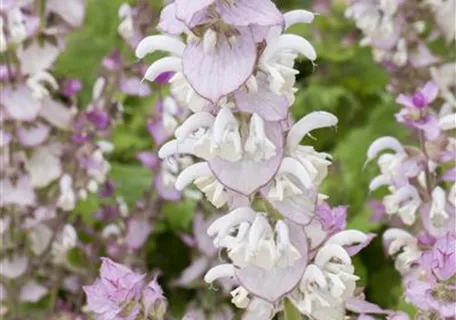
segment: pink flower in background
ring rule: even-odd
[[[116,263],[107,258],[103,258],[100,270],[100,277],[92,285],[83,287],[87,297],[88,308],[96,314],[99,319],[108,319],[112,320],[117,319],[134,320],[140,312],[140,300],[142,293],[141,291],[144,286],[144,281],[145,275],[141,275],[136,273],[124,266]]]
[[[155,278],[145,285],[145,276],[134,272],[125,266],[114,262],[107,258],[102,258],[102,264],[100,270],[100,277],[92,285],[83,287],[86,294],[89,309],[96,315],[96,319],[111,320],[134,320],[140,317],[156,319],[159,320],[163,319],[167,306],[167,302],[162,290]]]
[[[138,160],[147,168],[154,171],[158,169],[160,165],[159,159],[156,153],[152,152],[141,152],[136,155],[136,159]]]

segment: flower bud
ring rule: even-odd
[[[143,289],[142,296],[142,305],[145,316],[149,319],[156,320],[163,320],[167,309],[167,299],[163,296],[163,292],[160,286],[155,279],[148,283],[148,285]]]

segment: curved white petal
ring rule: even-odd
[[[215,119],[213,115],[207,112],[197,112],[191,116],[179,127],[175,130],[175,135],[178,140],[182,140],[186,138],[190,134],[200,128],[205,127],[212,127]]]
[[[196,179],[200,177],[208,176],[212,176],[212,173],[207,162],[196,163],[196,164],[192,165],[181,172],[177,178],[175,185],[175,188],[180,191],[181,191],[190,184]]]
[[[307,115],[297,122],[290,130],[287,137],[287,148],[293,148],[298,145],[303,138],[310,132],[316,129],[333,126],[337,125],[338,121],[337,117],[330,113],[322,111],[314,112]]]
[[[369,189],[370,191],[374,191],[378,189],[379,187],[387,185],[391,183],[390,179],[386,176],[384,175],[380,175],[371,180],[371,181],[369,185]]]
[[[150,81],[154,81],[161,73],[166,72],[181,72],[182,70],[182,66],[181,59],[177,57],[166,57],[156,61],[150,65],[145,74],[144,78]]]
[[[226,232],[233,227],[244,222],[253,222],[256,217],[256,212],[249,207],[242,207],[234,210],[218,219],[211,224],[207,231],[208,235],[212,237],[218,234],[219,237],[223,237],[225,232]]]
[[[185,44],[177,38],[164,35],[155,35],[144,38],[138,45],[135,52],[137,58],[142,59],[148,54],[150,54],[156,51],[164,51],[172,53],[178,56],[182,56],[183,52],[185,48]]]
[[[311,23],[314,19],[315,15],[311,12],[306,10],[294,10],[288,12],[284,14],[285,24],[285,29],[286,29],[295,24],[302,23]]]
[[[316,51],[309,41],[304,38],[297,35],[289,34],[285,34],[280,36],[280,38],[275,42],[273,47],[267,53],[269,57],[273,56],[277,54],[282,51],[287,51],[291,50],[293,52],[299,53],[307,58],[313,62],[317,57]]]
[[[334,235],[327,240],[326,244],[335,244],[341,246],[350,246],[350,245],[362,243],[368,239],[368,236],[362,232],[357,230],[344,230]]]
[[[205,282],[210,283],[211,283],[216,280],[223,277],[233,277],[235,273],[235,267],[231,264],[222,264],[212,268],[208,271],[204,277]]]
[[[370,161],[376,158],[378,154],[384,150],[389,149],[393,150],[397,153],[403,153],[404,149],[402,145],[396,138],[390,136],[387,136],[376,139],[370,146],[367,153],[368,161]]]
[[[415,199],[419,199],[419,195],[417,189],[414,187],[410,185],[406,185],[398,190],[394,194],[395,197],[397,202],[399,203],[406,200],[410,198]]]
[[[411,234],[406,231],[402,229],[396,228],[390,228],[392,229],[388,229],[383,235],[383,239],[385,242],[389,242],[399,238],[405,238],[410,240],[414,242],[416,242],[416,240]]]
[[[343,264],[351,264],[351,259],[349,255],[344,248],[339,245],[333,244],[327,244],[322,247],[318,252],[314,260],[316,265],[322,268],[329,262],[334,258],[337,258],[341,260]]]
[[[158,153],[158,155],[160,159],[164,159],[171,156],[179,154],[187,154],[199,157],[201,157],[200,155],[195,153],[195,145],[194,141],[190,141],[188,140],[184,141],[172,140],[163,145],[160,149]]]

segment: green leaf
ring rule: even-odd
[[[347,225],[347,229],[353,229],[361,231],[366,233],[374,231],[379,229],[380,228],[380,224],[371,222],[370,219],[372,212],[370,208],[366,205],[364,205],[361,211],[356,212],[352,212],[351,217]]]
[[[111,176],[115,182],[116,186],[116,194],[123,197],[127,204],[131,207],[135,206],[136,201],[142,198],[145,191],[150,189],[153,180],[151,171],[139,165],[132,165],[113,163],[112,166]]]
[[[90,264],[89,260],[85,254],[78,248],[74,248],[70,250],[69,250],[67,254],[67,260],[70,266],[75,269],[78,270],[86,270]]]
[[[111,157],[113,160],[121,162],[131,162],[137,152],[147,150],[152,150],[154,145],[153,140],[147,129],[147,116],[153,111],[157,101],[157,95],[152,95],[151,97],[145,98],[135,98],[129,97],[124,102],[124,118],[122,123],[118,123],[113,132],[112,137],[115,149]]]
[[[360,278],[357,282],[357,286],[360,287],[366,287],[368,284],[368,271],[361,258],[357,255],[353,257],[352,256],[352,261],[353,265],[355,268],[355,274]]]
[[[95,219],[93,217],[93,213],[98,209],[100,204],[99,200],[95,194],[89,194],[88,198],[86,200],[78,202],[76,207],[73,211],[73,215],[80,216],[86,224],[92,225],[95,223]]]
[[[91,99],[92,86],[97,76],[102,58],[107,55],[115,48],[121,48],[125,45],[118,34],[117,27],[119,20],[117,11],[120,5],[126,1],[122,0],[112,0],[108,1],[88,0],[87,4],[85,22],[83,28],[79,31],[73,32],[66,37],[66,49],[59,57],[56,63],[56,71],[57,75],[67,77],[78,78],[82,80],[84,84],[82,95],[82,105],[87,104]]]
[[[302,318],[299,312],[295,307],[290,301],[289,299],[285,299],[284,304],[284,320],[301,320]]]
[[[172,230],[184,231],[189,230],[192,220],[196,211],[197,202],[190,200],[184,200],[186,201],[174,202],[166,202],[163,209],[163,213],[169,225]]]
[[[412,317],[416,316],[417,312],[417,308],[413,305],[409,303],[407,303],[402,295],[398,305],[397,308],[398,311],[402,311],[407,313]]]

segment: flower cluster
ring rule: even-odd
[[[285,296],[300,313],[319,319],[343,319],[347,308],[356,313],[389,313],[381,309],[372,307],[359,296],[351,257],[368,244],[373,236],[354,230],[345,230],[346,207],[331,209],[324,201],[325,196],[318,194],[318,188],[327,174],[331,158],[328,154],[316,151],[312,146],[300,145],[301,140],[313,130],[337,125],[337,118],[328,112],[313,112],[294,124],[288,110],[294,101],[295,78],[298,73],[293,67],[295,60],[300,54],[313,62],[316,58],[315,50],[307,40],[296,35],[285,33],[287,28],[297,23],[311,23],[314,17],[313,13],[303,10],[281,14],[270,0],[195,1],[191,3],[179,0],[166,6],[162,11],[158,28],[164,34],[146,37],[136,48],[138,59],[157,51],[169,52],[170,56],[154,61],[146,71],[145,78],[153,82],[165,72],[174,72],[169,82],[171,93],[181,107],[192,112],[174,132],[175,138],[162,146],[158,155],[166,161],[175,162],[187,156],[200,160],[184,168],[176,177],[175,188],[180,191],[193,183],[217,209],[229,207],[230,212],[214,220],[207,230],[216,248],[226,253],[229,262],[211,268],[203,278],[209,283],[225,277],[232,278],[237,286],[231,292],[233,305],[246,310],[244,319],[270,319],[284,308]],[[198,260],[193,268],[181,278],[180,283],[192,277],[208,267],[208,260]]]
[[[1,243],[0,274],[2,280],[0,286],[1,315],[14,316],[20,304],[37,302],[59,290],[77,294],[85,277],[90,275],[86,266],[76,266],[73,257],[98,260],[100,250],[106,249],[109,255],[123,258],[143,244],[151,230],[143,208],[139,204],[130,218],[124,199],[115,196],[114,183],[107,178],[111,168],[106,156],[115,149],[109,138],[123,109],[115,95],[119,91],[125,95],[142,97],[152,94],[149,86],[141,82],[142,66],[128,66],[117,49],[102,61],[99,75],[93,87],[91,100],[83,110],[79,109],[78,93],[83,89],[81,80],[60,77],[53,66],[65,48],[65,36],[76,28],[82,27],[86,4],[83,0],[49,1],[3,1],[0,6],[0,39],[2,56],[1,75],[0,183],[1,195],[0,239]],[[94,214],[94,219],[107,224],[102,229],[74,218],[78,205],[95,198],[103,203]],[[75,308],[77,296],[57,302],[62,312]],[[81,240],[81,235],[94,237],[91,244]],[[55,274],[46,272],[50,269],[56,270]]]
[[[418,61],[427,63],[415,65],[413,61],[413,56],[409,55],[409,63],[395,64],[403,68],[401,73],[389,68],[395,78],[394,88],[399,94],[395,102],[403,108],[395,115],[397,121],[407,127],[416,138],[417,143],[412,146],[403,145],[399,140],[392,136],[382,137],[372,143],[367,153],[368,162],[378,158],[377,163],[381,173],[370,182],[369,189],[373,192],[383,187],[387,187],[388,193],[376,207],[377,220],[391,226],[383,235],[385,250],[395,261],[395,267],[402,276],[407,300],[415,305],[424,318],[450,319],[456,315],[455,303],[456,301],[454,260],[456,204],[456,166],[456,141],[453,134],[456,127],[455,98],[453,93],[456,86],[454,79],[455,63],[439,63],[447,57],[435,57],[424,44],[424,35],[429,21],[435,21],[438,30],[434,30],[433,39],[427,37],[428,41],[435,40],[441,34],[449,44],[454,40],[454,17],[445,16],[455,5],[454,1],[436,2],[425,2],[420,9],[411,4],[394,2],[394,11],[389,11],[385,9],[389,2],[371,2],[369,7],[365,2],[357,2],[346,12],[357,19],[357,24],[367,35],[371,29],[362,13],[381,14],[381,19],[374,20],[381,25],[397,31],[390,38],[405,42],[404,48],[414,45],[418,49],[422,48],[422,57]],[[413,17],[419,17],[420,21],[414,21],[410,10],[429,10]],[[369,43],[374,47],[374,56],[378,57],[376,40]],[[411,74],[417,75],[409,82]],[[422,26],[423,32],[416,33]],[[420,72],[416,72],[415,68],[421,68]]]
[[[452,0],[442,1],[425,1],[419,4],[405,1],[388,0],[384,1],[376,0],[352,0],[345,13],[347,18],[354,20],[357,27],[362,31],[363,37],[360,41],[360,45],[372,47],[374,59],[385,67],[393,76],[390,82],[389,90],[400,93],[404,86],[408,88],[420,85],[420,78],[424,75],[429,74],[429,67],[443,61],[440,57],[436,56],[430,49],[432,42],[442,36],[448,44],[454,42],[456,38],[455,25],[456,21],[453,13],[456,7],[456,2]],[[407,79],[408,83],[403,83],[403,79]]]
[[[391,150],[380,155],[377,161],[381,174],[372,180],[369,187],[372,192],[386,185],[390,193],[384,197],[380,209],[383,215],[383,221],[396,227],[386,231],[383,237],[386,251],[395,258],[395,267],[403,275],[404,285],[408,288],[407,298],[426,314],[438,313],[443,318],[455,315],[454,305],[455,300],[453,260],[455,229],[456,188],[454,172],[455,156],[454,140],[448,130],[456,128],[456,117],[455,113],[439,117],[427,105],[437,97],[437,87],[430,82],[412,96],[399,96],[397,101],[405,106],[397,115],[397,119],[417,132],[422,142],[420,148],[402,145],[398,140],[392,137],[383,137],[376,140],[368,150],[368,160],[374,160],[381,151]],[[445,277],[433,268],[441,268],[452,275]],[[425,295],[430,297],[431,301],[419,300],[420,295]],[[434,293],[440,286],[445,294]],[[437,253],[441,253],[441,259]],[[415,117],[411,116],[415,112]],[[441,307],[436,306],[440,303]]]
[[[11,311],[6,301],[26,303],[37,302],[49,293],[49,276],[42,275],[44,265],[50,261],[57,265],[66,258],[67,252],[76,246],[77,235],[73,227],[66,222],[70,212],[75,206],[77,196],[73,189],[76,182],[82,190],[94,192],[103,177],[98,168],[90,169],[88,163],[83,163],[84,157],[83,147],[71,148],[69,144],[76,112],[74,96],[81,88],[81,83],[70,78],[59,84],[52,70],[53,64],[64,49],[64,36],[75,28],[81,26],[85,10],[84,1],[71,0],[71,10],[57,1],[48,1],[38,6],[32,1],[3,1],[0,7],[0,50],[2,54],[1,77],[1,96],[0,165],[2,198],[0,204],[2,209],[0,234],[2,245],[2,256],[0,262],[0,274],[3,280],[0,286],[1,296],[1,316]],[[98,160],[103,160],[103,153],[95,140],[89,145],[84,146],[99,154]],[[75,181],[76,170],[84,173],[79,180]]]
[[[434,63],[437,58],[432,55],[426,43],[422,38],[427,30],[426,22],[432,14],[430,9],[435,10],[435,18],[441,31],[449,41],[454,40],[454,31],[452,31],[451,22],[454,26],[454,18],[440,19],[441,13],[445,10],[445,6],[451,7],[454,1],[430,2],[426,3],[421,7],[405,1],[374,1],[356,0],[351,2],[349,7],[346,11],[346,17],[354,20],[357,27],[363,31],[362,45],[372,46],[374,57],[378,63],[382,63],[392,69],[400,69],[405,67],[420,68]]]

